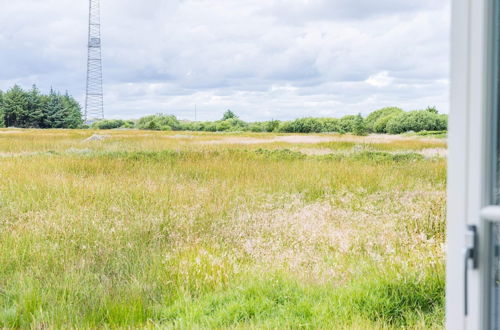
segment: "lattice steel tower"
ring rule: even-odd
[[[102,68],[101,45],[100,20],[100,7],[99,0],[89,0],[89,24],[88,47],[87,79],[85,113],[85,118],[86,122],[90,122],[104,118],[103,92],[102,81]]]

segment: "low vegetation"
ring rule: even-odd
[[[425,136],[359,136],[334,134],[302,135],[246,133],[234,134],[164,132],[128,130],[17,130],[1,129],[0,134],[0,249],[0,327],[11,328],[318,328],[381,328],[442,328],[444,316],[444,246],[446,159],[433,151],[446,149],[445,140]],[[171,118],[160,123],[173,129],[178,122]],[[140,122],[148,127],[155,117]],[[351,118],[355,126],[359,118]]]
[[[225,112],[221,120],[204,122],[181,120],[172,115],[159,114],[146,116],[137,120],[105,120],[94,122],[87,128],[102,129],[126,129],[135,128],[143,130],[166,131],[238,132],[305,133],[350,133],[361,136],[371,133],[392,134],[427,131],[447,131],[447,115],[441,114],[434,108],[406,112],[399,108],[393,107],[387,107],[373,112],[364,118],[360,115],[349,115],[339,118],[301,118],[289,121],[281,121],[275,120],[259,122],[245,122],[229,109]],[[17,85],[5,93],[0,92],[0,127],[39,128],[83,128],[88,127],[83,124],[80,105],[68,94],[62,95],[52,90],[49,95],[42,95],[35,86],[29,91],[25,91]]]
[[[302,118],[290,121],[269,121],[248,123],[240,119],[230,110],[226,112],[221,120],[212,122],[195,122],[178,120],[175,116],[159,114],[143,117],[137,121],[135,127],[140,129],[149,130],[172,131],[194,131],[217,132],[257,132],[292,133],[339,133],[343,134],[350,133],[361,136],[371,133],[378,133],[397,134],[409,132],[432,131],[445,131],[447,127],[447,115],[440,114],[433,108],[406,112],[398,108],[385,108],[372,113],[364,119],[361,115],[348,115],[341,118]],[[125,124],[123,120],[110,121],[106,119],[106,123],[115,122],[118,127],[130,127],[130,123]],[[119,126],[121,122],[124,126]]]

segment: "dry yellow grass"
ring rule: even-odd
[[[339,136],[324,134],[318,136],[253,134],[170,133],[136,131],[0,130],[0,244],[2,251],[0,258],[0,325],[7,327],[136,327],[217,328],[240,327],[268,328],[387,327],[438,327],[442,325],[445,157],[421,157],[424,150],[446,148],[445,141],[437,139]],[[94,134],[107,135],[103,140],[86,140]]]

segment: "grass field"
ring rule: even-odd
[[[444,320],[444,264],[445,188],[446,175],[445,140],[425,137],[310,135],[160,133],[139,131],[99,131],[103,138],[88,138],[96,132],[85,130],[61,131],[0,130],[0,327],[62,328],[128,327],[203,328],[441,328]]]

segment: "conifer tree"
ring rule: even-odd
[[[51,88],[50,92],[45,103],[44,110],[44,128],[64,128],[64,107],[60,96]]]
[[[42,127],[44,112],[44,107],[42,95],[36,85],[33,85],[31,90],[27,94],[27,110],[25,118],[23,120],[21,127],[36,128],[40,128]]]
[[[75,99],[69,95],[67,91],[61,100],[64,108],[64,115],[63,113],[64,121],[64,128],[76,128],[80,127],[83,123],[81,107],[79,103]]]
[[[360,113],[355,118],[353,130],[353,132],[355,135],[364,136],[368,135],[367,130],[367,128],[364,120]]]
[[[4,118],[3,101],[3,97],[4,93],[0,90],[0,128],[5,127]]]
[[[49,95],[43,95],[35,84],[30,91],[25,91],[17,85],[16,85],[3,94],[0,90],[0,127],[8,126],[12,127],[29,128],[78,128],[83,124],[81,107],[77,101],[66,92],[64,96],[51,89]]]
[[[3,105],[5,125],[8,127],[12,126],[17,127],[22,127],[20,121],[25,115],[28,101],[26,92],[22,88],[16,85],[6,92],[3,98]]]

